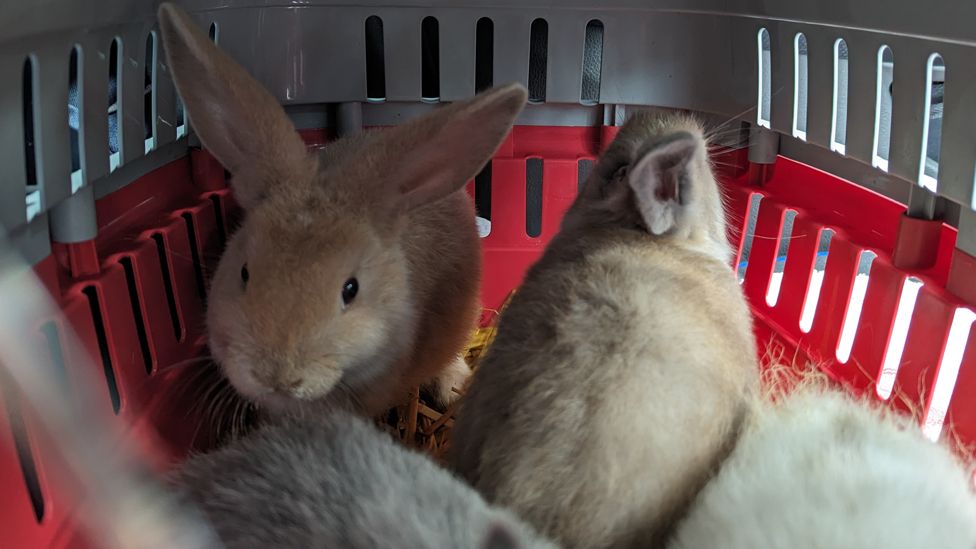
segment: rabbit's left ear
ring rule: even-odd
[[[468,100],[438,109],[431,114],[389,130],[381,141],[385,153],[377,157],[391,165],[378,167],[398,186],[401,211],[406,211],[442,198],[460,189],[478,173],[491,158],[510,131],[515,119],[526,103],[527,95],[526,89],[517,83],[486,92]]]

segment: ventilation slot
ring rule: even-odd
[[[63,350],[56,325],[52,322],[48,322],[41,326],[40,331],[45,340],[50,358],[52,367],[54,368],[53,377],[58,380],[61,390],[67,392],[69,386],[67,372],[64,359]]]
[[[920,173],[919,184],[933,192],[937,192],[943,110],[943,103],[946,67],[941,56],[936,53],[929,57],[927,65],[927,81],[925,93],[925,112],[929,115],[924,119],[923,128]]]
[[[0,389],[3,393],[3,398],[15,449],[27,492],[36,522],[41,523],[45,516],[46,506],[39,479],[36,463],[20,406],[20,395],[13,390],[11,383],[7,383],[5,379],[0,379]]]
[[[903,352],[919,292],[923,285],[922,281],[914,277],[910,277],[905,280],[903,284],[890,337],[885,351],[881,373],[876,385],[876,392],[879,397],[886,400],[890,397],[901,362]]]
[[[480,237],[484,237],[490,235],[491,225],[491,197],[492,165],[490,160],[481,171],[475,176],[475,202],[479,232]]]
[[[81,46],[75,45],[71,51],[69,59],[68,98],[68,120],[71,157],[71,193],[76,193],[84,184],[80,143],[81,135],[84,130],[81,120],[81,110],[83,90],[79,85],[80,80]]]
[[[475,86],[476,92],[480,92],[493,86],[493,21],[486,17],[478,20],[476,28],[476,55],[475,78]]]
[[[170,314],[175,337],[177,341],[183,341],[183,329],[177,305],[164,241],[161,234],[157,233],[152,236],[156,246],[162,275]]]
[[[793,135],[806,141],[807,125],[808,83],[808,50],[807,39],[803,33],[798,33],[794,40],[794,90]]]
[[[946,413],[957,379],[966,346],[976,315],[972,310],[965,308],[958,308],[955,312],[947,338],[945,347],[932,393],[923,421],[923,434],[932,441],[938,441],[942,432]]]
[[[132,263],[131,258],[127,257],[123,257],[120,262],[124,270],[134,320],[143,360],[147,374],[152,374],[154,367],[154,363],[149,342],[144,315],[143,316],[140,294],[137,285],[137,281]]]
[[[542,215],[542,208],[543,162],[541,158],[529,158],[526,162],[526,234],[530,237],[535,238],[541,235]]]
[[[817,312],[817,307],[819,300],[824,277],[824,272],[829,253],[829,246],[833,235],[833,231],[829,229],[824,229],[821,233],[820,240],[813,270],[810,275],[807,293],[804,300],[799,327],[803,333],[808,333],[812,327],[813,322]]]
[[[217,44],[219,40],[219,28],[217,22],[211,22],[209,29],[209,38],[213,43]]]
[[[184,105],[181,98],[177,93],[176,100],[176,121],[177,119],[176,136],[178,139],[186,135],[186,127]]]
[[[887,171],[889,163],[890,137],[892,110],[893,54],[891,49],[886,45],[879,48],[877,63],[877,80],[875,120],[873,142],[873,150],[872,165]]]
[[[38,168],[36,155],[35,138],[35,130],[36,114],[33,106],[38,102],[35,94],[37,86],[35,80],[36,72],[35,61],[33,57],[28,57],[24,64],[22,78],[22,105],[25,171],[26,175],[26,215],[28,222],[41,212],[40,192],[37,186],[37,172]]]
[[[577,162],[577,193],[579,194],[582,190],[586,180],[591,172],[595,162],[591,159],[579,159]]]
[[[191,256],[194,267],[195,279],[200,299],[205,302],[206,298],[206,288],[205,279],[202,262],[197,243],[195,224],[190,213],[182,213],[182,217],[187,227]]]
[[[832,120],[831,127],[831,149],[841,154],[846,154],[846,134],[847,124],[849,51],[846,41],[839,38],[834,44]]]
[[[547,71],[548,29],[547,22],[541,18],[533,21],[531,25],[529,71],[529,103],[541,103],[546,101]]]
[[[841,363],[845,363],[849,360],[859,323],[868,284],[871,267],[876,256],[874,252],[866,250],[860,253],[858,270],[854,282],[836,351],[836,358]]]
[[[770,128],[771,97],[771,41],[769,33],[764,27],[758,31],[757,41],[758,65],[757,125],[768,128]]]
[[[582,72],[581,103],[589,105],[593,105],[599,103],[602,67],[604,26],[600,20],[592,20],[586,24]]]
[[[145,139],[145,153],[148,154],[155,146],[155,135],[157,115],[156,106],[157,72],[156,68],[157,58],[156,34],[152,32],[147,36],[146,45],[145,74],[144,87],[144,122],[146,134]]]
[[[440,97],[439,88],[440,77],[439,72],[439,28],[437,19],[433,17],[427,17],[423,19],[421,27],[422,51],[422,100],[426,102],[438,102]]]
[[[106,329],[103,318],[98,294],[96,289],[92,286],[88,286],[83,291],[88,298],[95,330],[108,391],[112,407],[114,413],[118,414],[120,407],[120,398],[112,362],[111,354],[108,343]]]
[[[787,210],[785,214],[773,273],[770,279],[767,290],[766,299],[767,306],[773,307],[777,304],[784,274],[785,266],[788,256],[789,247],[792,236],[793,223],[796,216],[797,212],[793,210]]]
[[[748,209],[748,219],[741,250],[739,263],[736,267],[737,280],[741,284],[744,280],[748,266],[748,262],[754,237],[760,205],[762,200],[762,196],[758,194],[751,194]]]
[[[380,102],[385,100],[385,71],[383,25],[382,20],[377,16],[370,16],[365,23],[366,71],[367,100],[373,102]]]
[[[112,42],[110,50],[109,63],[108,102],[108,144],[110,156],[109,161],[111,172],[119,167],[120,163],[121,142],[120,137],[120,120],[119,116],[121,91],[121,84],[119,77],[121,73],[122,45],[120,38],[115,38]]]

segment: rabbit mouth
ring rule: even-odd
[[[251,378],[248,384],[247,391],[251,399],[257,404],[273,410],[281,410],[286,411],[291,408],[326,398],[341,387],[341,372],[336,365],[329,363],[321,368],[309,364],[310,368],[314,373],[307,373],[290,378],[290,381],[282,381],[282,376],[273,376],[272,380],[261,379],[251,374],[244,376]]]
[[[251,398],[257,406],[275,415],[280,415],[292,412],[299,408],[303,401],[287,393],[271,390],[268,391],[255,398]]]
[[[265,389],[259,394],[249,398],[257,406],[273,415],[279,416],[305,412],[309,410],[327,410],[336,408],[351,409],[358,409],[361,405],[357,391],[353,391],[342,382],[338,381],[325,390],[319,391],[304,390],[296,391]]]

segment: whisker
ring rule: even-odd
[[[729,124],[733,122],[738,121],[745,115],[757,109],[757,106],[753,106],[739,113],[734,115],[724,122],[713,128],[709,131],[706,131],[706,136],[710,133],[714,133],[724,128]]]

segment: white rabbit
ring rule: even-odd
[[[678,531],[670,549],[708,549],[719,547],[730,549],[861,549],[871,547],[898,549],[936,548],[943,549],[971,549],[976,546],[976,502],[969,473],[947,447],[927,441],[915,422],[837,391],[811,385],[775,403],[763,402],[751,417],[734,451],[713,480],[706,486]]]

